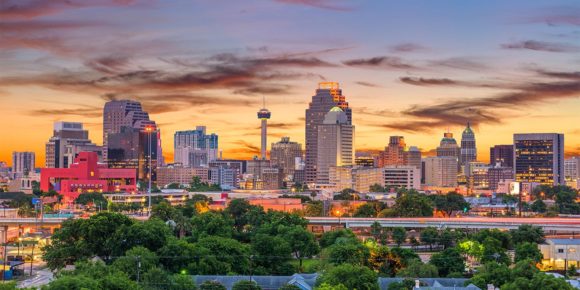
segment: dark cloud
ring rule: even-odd
[[[387,124],[383,127],[410,132],[430,131],[434,129],[451,125],[464,125],[468,120],[475,126],[481,123],[492,124],[500,124],[505,117],[513,114],[514,110],[519,110],[530,105],[580,97],[580,81],[556,81],[552,82],[532,83],[517,86],[512,92],[500,94],[492,97],[464,99],[456,99],[425,106],[415,105],[401,112],[401,114],[411,119]],[[506,110],[513,113],[508,114]]]
[[[102,57],[87,61],[85,63],[86,66],[96,71],[108,74],[112,74],[119,73],[126,69],[129,62],[129,58],[125,56],[108,56],[106,57]]]
[[[120,6],[127,6],[136,3],[136,0],[4,0],[0,2],[0,19],[28,19],[51,14],[55,14],[65,10],[92,7],[100,7],[107,6],[111,7]]]
[[[502,44],[501,48],[505,49],[520,50],[528,50],[548,52],[580,52],[580,46],[562,43],[548,42],[538,41],[532,40],[523,41],[512,43]]]
[[[393,117],[399,114],[399,113],[388,109],[378,110],[373,108],[363,107],[355,107],[354,109],[357,115],[366,115],[382,117]]]
[[[461,57],[454,57],[451,58],[440,60],[431,61],[429,66],[441,68],[439,67],[464,70],[475,71],[479,71],[483,70],[488,69],[488,66],[476,60],[471,58]]]
[[[404,43],[396,45],[390,47],[391,52],[401,53],[405,53],[423,51],[428,50],[428,48],[419,44],[413,43]]]
[[[451,85],[456,85],[459,83],[458,82],[450,79],[444,78],[427,78],[405,77],[400,77],[400,81],[404,83],[405,83],[418,86],[435,86],[446,85],[444,86]]]
[[[575,80],[580,81],[580,71],[576,72],[561,72],[555,71],[541,70],[537,70],[537,72],[541,75],[549,77],[564,79]]]
[[[268,128],[277,129],[281,129],[285,130],[289,129],[293,129],[301,127],[305,124],[297,122],[288,122],[284,123],[274,122],[268,122]],[[256,130],[262,128],[260,127],[255,127]]]
[[[419,69],[413,65],[406,62],[399,57],[385,56],[380,56],[378,57],[366,58],[354,59],[343,61],[343,65],[344,64],[348,66],[359,67],[379,68],[396,69]]]
[[[354,9],[351,7],[336,5],[336,3],[341,1],[333,0],[276,0],[274,1],[288,4],[301,5],[318,8],[336,11],[351,11]]]
[[[148,112],[152,114],[161,113],[184,110],[194,107],[213,106],[225,106],[234,104],[237,106],[254,106],[258,104],[257,100],[238,98],[218,97],[204,96],[189,94],[167,94],[145,95],[128,95],[122,94],[108,93],[103,95],[100,97],[106,101],[128,99],[140,101]]]
[[[354,83],[356,83],[356,84],[367,87],[379,87],[381,86],[373,83],[362,81],[358,81]]]
[[[237,149],[240,150],[235,153],[258,154],[261,152],[261,151],[259,147],[246,141],[242,140],[238,140],[233,143],[236,144],[237,144],[239,148]]]
[[[30,115],[35,116],[52,116],[56,117],[65,116],[80,116],[92,118],[101,117],[102,115],[102,108],[98,107],[78,107],[80,108],[52,109],[43,109],[33,110],[29,112]]]

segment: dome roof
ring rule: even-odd
[[[334,107],[329,111],[332,112],[343,112],[343,111],[340,107],[336,106]]]

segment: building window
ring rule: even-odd
[[[564,253],[564,249],[558,249],[558,253]]]

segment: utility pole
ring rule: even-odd
[[[152,200],[151,197],[151,192],[152,180],[151,182],[152,176],[152,168],[151,170],[152,163],[152,159],[151,161],[152,156],[151,135],[153,131],[153,127],[149,126],[145,129],[148,133],[148,141],[149,153],[149,157],[148,164],[149,162],[148,171],[148,214],[150,217],[151,213]]]

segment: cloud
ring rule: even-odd
[[[259,147],[246,141],[242,140],[237,140],[233,143],[235,144],[239,147],[236,153],[256,154],[259,154],[261,151]]]
[[[102,108],[98,107],[80,107],[78,108],[52,109],[43,109],[33,110],[29,112],[30,115],[35,116],[52,116],[56,117],[65,116],[81,116],[91,118],[102,117]]]
[[[544,23],[552,26],[561,25],[565,25],[580,26],[580,8],[576,7],[557,7],[559,8],[546,9],[534,16],[527,18],[525,22],[532,23]]]
[[[474,71],[479,71],[483,70],[488,69],[488,66],[478,61],[471,58],[461,57],[455,57],[439,60],[431,61],[429,66],[436,67],[440,67],[456,69]]]
[[[358,81],[354,83],[356,83],[356,84],[367,87],[379,87],[381,86],[373,83],[362,81]]]
[[[422,86],[435,86],[446,85],[444,86],[453,85],[457,85],[458,83],[459,82],[446,78],[425,78],[419,77],[421,78],[411,77],[400,77],[400,81],[411,85]]]
[[[521,110],[524,106],[580,97],[580,81],[554,81],[552,82],[528,83],[514,87],[512,92],[504,93],[489,97],[465,99],[456,99],[444,101],[430,105],[415,105],[401,112],[402,116],[407,116],[408,120],[389,123],[382,126],[389,128],[410,132],[428,132],[434,129],[451,125],[464,125],[468,120],[475,126],[482,123],[491,124],[500,124],[507,114],[505,111]]]
[[[76,9],[90,7],[104,7],[127,6],[135,3],[138,1],[130,0],[4,0],[0,2],[0,19],[27,19],[34,18],[46,15],[55,14],[70,9]]]
[[[580,46],[562,43],[548,42],[538,41],[532,40],[523,41],[512,43],[502,44],[501,48],[505,49],[518,50],[528,50],[548,52],[580,52]]]
[[[112,74],[119,73],[126,69],[129,62],[129,58],[125,56],[110,56],[102,57],[90,60],[85,62],[86,66],[96,71],[108,74]]]
[[[407,63],[399,57],[383,56],[378,56],[380,57],[364,58],[354,59],[343,61],[343,65],[344,64],[348,66],[359,67],[376,68],[399,69],[419,69],[412,64]]]
[[[428,48],[419,44],[413,43],[403,43],[389,47],[391,51],[397,53],[406,53],[422,51],[428,50]]]
[[[302,5],[312,7],[329,10],[338,11],[350,11],[355,10],[351,7],[336,5],[336,3],[340,1],[334,0],[274,0],[277,2],[296,5]]]
[[[366,115],[382,117],[393,117],[399,115],[399,113],[388,109],[379,110],[371,108],[365,107],[355,107],[354,109],[356,114],[359,115]],[[374,122],[371,124],[375,124]]]
[[[580,71],[574,72],[562,72],[543,70],[537,70],[537,72],[541,75],[549,77],[564,79],[575,80],[580,81]]]
[[[288,129],[293,129],[301,127],[305,124],[297,122],[287,122],[283,123],[279,122],[268,122],[268,128],[275,129],[287,130]],[[255,128],[256,130],[262,128],[259,126]]]

